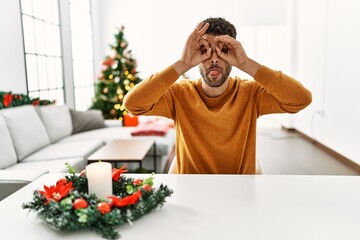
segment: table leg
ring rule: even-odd
[[[154,149],[153,155],[154,167],[154,171],[156,174],[157,169],[156,154],[156,143],[154,140],[154,146],[153,151]]]

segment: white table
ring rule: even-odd
[[[174,194],[169,198],[163,207],[135,221],[133,226],[127,225],[119,227],[120,239],[135,240],[204,239],[209,240],[234,239],[255,240],[259,239],[310,240],[315,239],[360,240],[360,177],[352,176],[287,176],[265,175],[260,176],[232,175],[166,175],[156,174],[155,179],[155,187],[162,182],[174,190]],[[102,239],[98,234],[88,231],[59,234],[41,224],[35,214],[21,208],[23,202],[32,200],[32,192],[36,189],[42,189],[43,184],[54,184],[60,178],[61,174],[47,174],[0,202],[0,238],[8,240],[15,239],[35,239],[39,240],[74,239]],[[136,175],[143,178],[148,175]]]

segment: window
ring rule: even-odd
[[[70,13],[71,35],[72,56],[73,68],[73,76],[75,100],[75,109],[80,110],[85,110],[90,107],[95,93],[95,87],[93,47],[93,41],[92,28],[90,4],[90,0],[69,0]]]
[[[92,25],[90,0],[63,0],[60,2],[57,0],[20,0],[23,29],[25,52],[25,60],[27,75],[27,86],[29,96],[52,100],[55,99],[57,103],[61,104],[65,103],[65,95],[67,100],[66,104],[78,110],[85,110],[90,107],[95,93],[95,87]],[[67,15],[71,19],[64,19]]]
[[[60,34],[59,11],[58,0],[21,0],[21,12],[23,27],[23,31],[25,51],[25,60],[27,75],[27,83],[28,93],[30,97],[40,97],[40,99],[47,99],[51,100],[55,99],[58,104],[64,103],[64,91],[63,72]]]

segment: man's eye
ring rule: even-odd
[[[228,47],[227,46],[223,46],[221,50],[223,53],[228,53]]]
[[[205,47],[205,46],[202,45],[200,48],[200,50],[201,54],[205,54],[207,50]]]

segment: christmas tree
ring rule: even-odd
[[[123,118],[127,113],[123,104],[123,98],[133,87],[142,80],[137,76],[136,66],[137,68],[136,60],[131,57],[131,50],[127,50],[128,43],[124,38],[124,27],[122,26],[120,30],[115,35],[115,44],[110,45],[111,49],[110,55],[106,56],[102,64],[103,68],[97,79],[96,88],[96,92],[91,109],[97,109],[101,110],[105,119],[117,119],[123,122]]]

